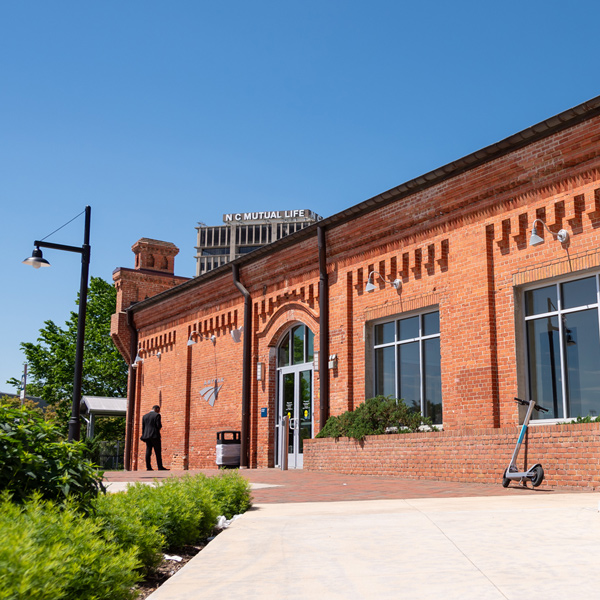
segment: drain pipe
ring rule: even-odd
[[[324,428],[326,422],[329,416],[329,371],[328,367],[329,355],[329,292],[327,268],[326,253],[326,242],[325,229],[321,226],[317,227],[319,263],[319,303],[320,325],[320,353],[319,368],[320,390],[320,431]]]
[[[124,453],[124,467],[126,471],[131,471],[131,451],[133,439],[134,412],[135,408],[135,395],[137,376],[137,366],[134,362],[137,354],[138,340],[138,331],[134,324],[132,311],[127,310],[127,324],[130,331],[130,353],[127,395],[126,428],[126,435]]]
[[[251,363],[252,321],[252,302],[250,294],[240,281],[239,276],[239,267],[235,262],[232,266],[233,281],[235,285],[244,297],[243,346],[242,387],[242,410],[241,433],[240,462],[240,468],[248,468],[248,455],[250,426],[250,405]]]

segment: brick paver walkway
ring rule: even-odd
[[[541,494],[545,495],[561,493],[560,490],[545,488],[543,484],[535,490],[518,487],[514,483],[508,488],[502,488],[500,477],[497,484],[462,483],[443,481],[420,480],[356,475],[346,475],[335,473],[294,470],[282,471],[278,469],[244,469],[239,472],[253,484],[264,484],[253,490],[254,503],[323,502],[358,500],[428,498],[474,497],[497,496],[520,494]],[[109,482],[119,482],[150,481],[167,477],[178,477],[202,472],[208,475],[214,475],[218,472],[214,470],[172,471],[114,471],[105,473],[105,480]],[[574,490],[563,490],[570,493]]]

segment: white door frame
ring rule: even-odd
[[[309,425],[310,431],[308,437],[312,438],[314,430],[314,381],[313,362],[278,368],[278,408],[277,415],[278,445],[279,449],[278,463],[281,464],[285,433],[282,426],[282,420],[284,416],[288,415],[290,419],[289,428],[289,437],[288,468],[301,469],[303,465],[302,431]],[[302,406],[301,389],[301,375],[305,372],[309,372],[310,394],[310,409]],[[291,374],[293,385],[293,397],[285,399],[286,387],[283,380]],[[309,415],[302,416],[302,410],[309,411]]]

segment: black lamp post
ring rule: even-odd
[[[37,268],[50,266],[49,262],[43,257],[40,247],[78,253],[82,255],[82,262],[79,303],[77,334],[72,409],[68,430],[68,441],[80,440],[80,410],[82,378],[86,312],[87,308],[88,279],[91,247],[89,243],[90,233],[90,222],[91,210],[90,206],[85,206],[84,244],[80,247],[64,245],[41,241],[34,241],[35,248],[30,258],[25,259],[23,263]]]

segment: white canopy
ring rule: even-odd
[[[82,396],[81,405],[80,405],[82,414],[89,414],[87,430],[87,437],[94,437],[94,422],[96,416],[126,416],[127,402],[127,398],[100,397],[87,396]]]

